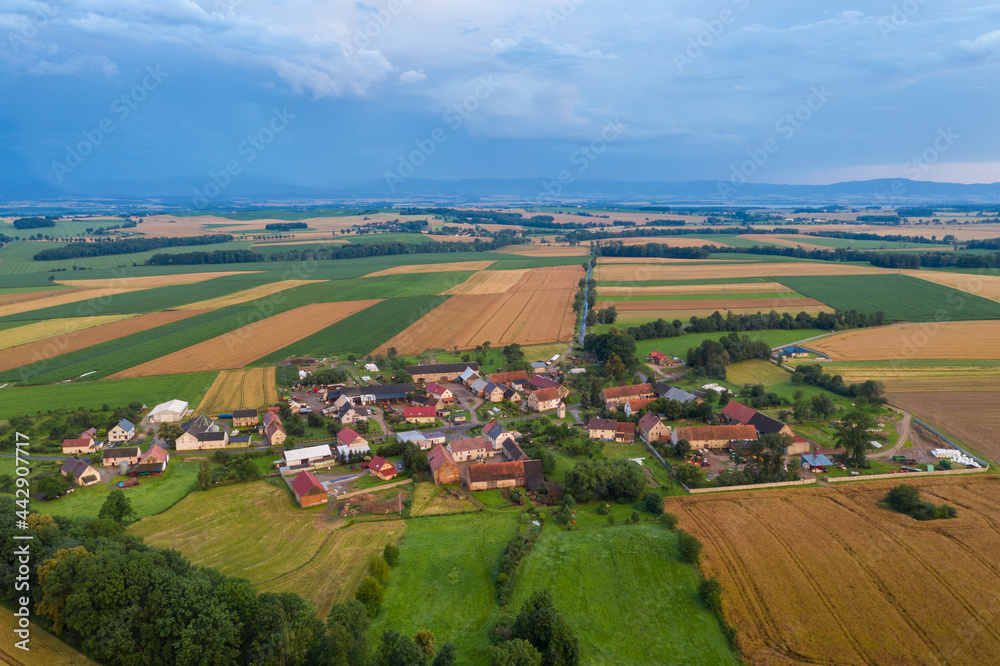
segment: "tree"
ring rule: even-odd
[[[175,423],[161,423],[157,431],[157,436],[162,440],[170,447],[174,446],[177,438],[179,438],[183,433],[183,431],[179,425]]]
[[[355,594],[355,598],[365,606],[369,617],[374,617],[380,609],[381,604],[384,598],[384,591],[382,585],[374,578],[369,576],[363,579],[358,589]]]
[[[419,631],[412,636],[414,641],[428,657],[433,657],[435,654],[435,646],[436,638],[432,631],[424,629]]]
[[[689,488],[697,488],[702,486],[705,482],[705,476],[704,471],[701,467],[687,463],[683,463],[676,466],[675,471],[676,480]]]
[[[885,499],[887,504],[894,510],[903,513],[908,513],[914,509],[920,502],[919,490],[915,487],[907,484],[900,484],[890,490]]]
[[[37,491],[49,500],[57,498],[65,492],[69,486],[66,479],[57,474],[52,474],[42,478],[36,482],[35,487]]]
[[[686,439],[679,439],[674,446],[674,448],[676,455],[683,458],[686,457],[691,450],[690,442]]]
[[[630,523],[636,524],[641,521],[641,516],[638,510],[634,509],[633,510],[630,517]]]
[[[663,513],[660,517],[660,523],[666,527],[671,530],[675,529],[678,523],[678,516],[674,514],[670,513]]]
[[[109,519],[123,525],[128,519],[137,515],[131,504],[130,500],[121,489],[114,489],[109,494],[102,506],[99,512],[98,518],[103,519]]]
[[[626,373],[627,369],[621,358],[616,353],[612,353],[608,358],[606,365],[606,370],[611,377],[617,381],[621,379]]]
[[[384,585],[388,580],[390,576],[390,568],[388,563],[379,555],[375,555],[371,558],[369,570],[369,575],[377,580],[380,584]]]
[[[692,564],[697,564],[700,557],[702,545],[695,536],[682,529],[677,531],[679,553],[682,561]]]
[[[824,418],[828,418],[835,410],[836,406],[831,398],[825,393],[815,395],[811,399],[811,403],[812,411]]]
[[[793,404],[793,416],[797,422],[801,423],[807,420],[811,414],[811,403],[805,401],[805,400],[801,400]]]
[[[390,629],[383,632],[376,655],[375,663],[379,666],[418,666],[427,663],[428,656],[410,636]]]
[[[573,666],[579,662],[579,648],[577,640],[565,619],[554,607],[551,595],[548,590],[542,590],[533,594],[523,606],[515,621],[513,629],[516,637],[526,640],[542,653],[543,663]]]
[[[452,643],[449,642],[442,645],[440,649],[432,662],[432,666],[455,666],[457,658],[455,649]]]
[[[399,547],[393,544],[386,544],[383,550],[383,558],[390,566],[394,566],[399,559],[400,551]]]
[[[542,654],[529,642],[522,639],[512,639],[491,647],[490,657],[492,666],[541,666],[542,660]]]
[[[867,452],[871,448],[869,431],[875,427],[875,421],[870,415],[858,409],[854,409],[840,419],[840,424],[837,429],[835,440],[838,446],[846,449],[845,462],[858,467],[867,467],[871,464],[867,462]]]
[[[210,487],[212,479],[212,472],[209,460],[206,458],[202,458],[199,463],[198,482],[200,487],[204,490],[206,490]]]
[[[643,510],[656,515],[664,513],[663,497],[657,491],[648,491],[643,497],[641,501],[641,506]]]
[[[722,612],[722,604],[721,595],[722,587],[718,580],[714,578],[703,578],[699,584],[699,594],[703,601],[709,609],[718,614]]]

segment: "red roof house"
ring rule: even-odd
[[[326,489],[310,471],[302,471],[291,482],[292,489],[301,507],[307,507],[327,503],[328,497]]]
[[[407,406],[403,408],[404,418],[407,422],[414,423],[425,423],[434,421],[437,416],[437,411],[435,407],[431,406]]]
[[[390,462],[379,456],[375,456],[367,465],[370,475],[385,480],[390,480],[397,475],[397,471],[394,465]]]

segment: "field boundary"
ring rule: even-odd
[[[817,484],[817,478],[811,478],[809,479],[801,479],[797,481],[778,482],[759,484],[750,484],[720,487],[687,489],[690,494],[705,494],[723,492],[788,487],[796,487]]]
[[[335,500],[341,500],[351,498],[351,497],[367,493],[379,492],[388,489],[411,483],[416,483],[411,479],[404,479],[404,480],[384,485],[376,486],[369,488],[357,490],[338,495],[334,490],[333,495]]]
[[[986,473],[989,469],[989,464],[984,467],[979,469],[973,468],[958,470],[942,470],[931,472],[909,472],[890,474],[882,474],[851,477],[837,477],[825,479],[829,483],[838,483],[852,481],[862,481],[879,480],[920,477],[924,478],[935,477],[946,475],[956,475],[977,474]]]
[[[915,417],[911,417],[911,421],[922,427],[972,458],[981,465],[988,469],[990,463],[979,456],[968,450],[963,446],[957,443],[942,433],[938,431],[928,424]]]

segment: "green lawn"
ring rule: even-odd
[[[368,636],[374,645],[384,630],[391,628],[410,635],[422,629],[433,630],[439,646],[445,642],[454,643],[461,663],[488,664],[488,630],[497,617],[495,574],[503,548],[516,531],[518,514],[486,511],[473,514],[408,519],[406,532],[400,543],[401,557],[385,587],[386,594],[381,613],[374,619]]]
[[[656,280],[623,282],[615,281],[598,281],[597,285],[599,290],[600,287],[641,287],[664,286],[709,285],[736,284],[761,283],[770,282],[770,278],[760,277],[735,277],[731,278],[699,279],[673,280]]]
[[[548,589],[552,592],[555,604],[569,622],[580,642],[582,664],[732,664],[739,663],[729,649],[715,618],[699,601],[696,590],[698,575],[695,567],[679,562],[675,534],[656,524],[640,524],[566,532],[547,527],[534,550],[523,562],[518,578],[513,605],[518,608],[535,590]]]
[[[199,463],[189,462],[171,461],[165,474],[161,477],[141,479],[138,487],[123,489],[140,518],[165,511],[186,496],[196,486]],[[39,512],[75,518],[96,518],[108,494],[117,487],[113,484],[101,484],[91,487],[78,489],[73,493],[51,502],[35,503],[33,508]]]

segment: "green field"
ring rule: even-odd
[[[14,242],[0,249],[0,275],[53,271],[57,269],[68,269],[67,272],[80,279],[90,276],[86,273],[78,273],[72,270],[73,266],[90,269],[106,269],[132,266],[134,262],[141,264],[156,254],[172,254],[196,251],[206,251],[244,249],[250,249],[250,241],[231,241],[231,242],[194,246],[169,247],[137,253],[48,261],[33,261],[32,257],[43,249],[64,247],[67,243],[57,242]],[[206,266],[199,266],[204,271]]]
[[[779,277],[775,280],[804,295],[822,302],[836,309],[864,312],[883,311],[891,321],[940,321],[1000,319],[1000,303],[923,280],[899,274]]]
[[[727,294],[723,293],[711,294],[664,294],[625,296],[608,296],[606,300],[616,302],[647,301],[687,301],[710,300],[721,300],[726,299],[733,301],[752,299],[772,299],[778,302],[785,298],[799,298],[800,294],[782,292],[784,293],[747,293]],[[602,298],[598,291],[598,299]]]
[[[422,243],[437,242],[425,235],[418,233],[392,232],[388,233],[353,234],[342,236],[342,238],[353,244],[358,244],[398,242],[416,244]]]
[[[84,381],[67,384],[47,385],[0,389],[0,418],[41,413],[59,408],[74,409],[81,407],[89,409],[100,409],[103,404],[122,405],[137,401],[152,407],[159,403],[174,399],[186,400],[194,408],[219,373],[215,371],[195,373],[96,381]]]
[[[385,601],[369,632],[373,644],[385,629],[393,629],[408,634],[424,629],[433,630],[439,645],[449,641],[455,645],[462,663],[488,664],[488,629],[497,617],[496,589],[494,580],[501,554],[508,540],[515,535],[518,515],[487,511],[473,514],[408,519],[406,532],[400,544],[401,556],[386,586]]]
[[[665,286],[710,285],[754,283],[759,283],[770,282],[771,278],[761,277],[736,277],[732,278],[667,280],[631,281],[627,282],[609,281],[597,281],[598,288],[603,287],[642,287]]]
[[[533,552],[525,559],[518,576],[514,605],[518,607],[535,591],[547,588],[552,592],[556,608],[564,615],[580,641],[580,664],[734,664],[739,663],[730,650],[714,616],[697,600],[697,569],[678,560],[675,534],[658,525],[641,524],[566,532],[547,527]]]
[[[791,256],[760,254],[732,253],[713,253],[709,255],[709,259],[733,262],[738,261],[742,262],[769,263],[802,262],[808,262],[814,260]],[[760,245],[759,242],[754,244]]]
[[[951,250],[952,245],[921,243],[869,240],[860,240],[809,236],[809,238],[793,238],[789,240],[836,249],[837,248],[861,250],[876,250],[925,249],[926,251]]]

